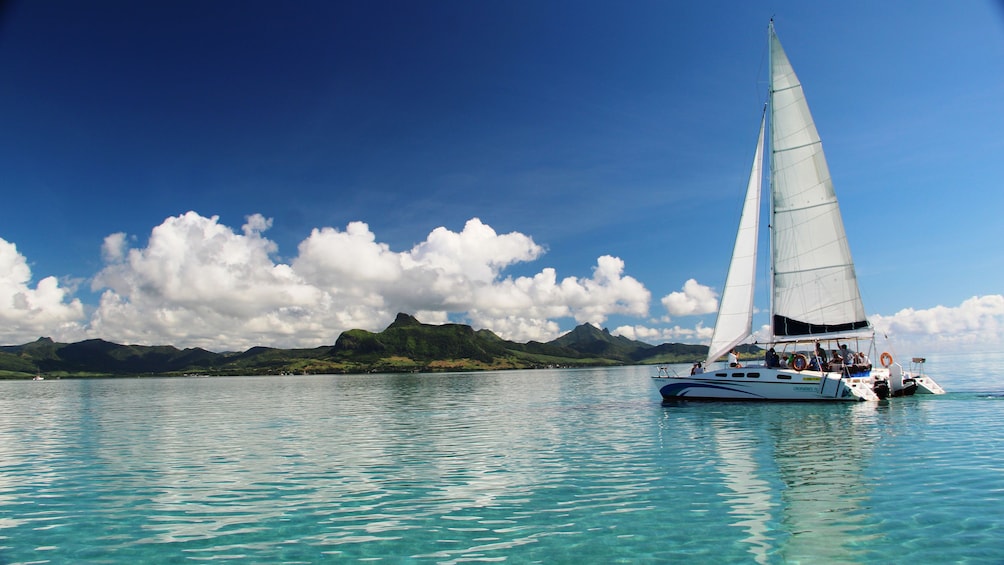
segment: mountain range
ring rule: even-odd
[[[584,323],[553,341],[520,343],[505,340],[488,330],[477,330],[462,324],[429,325],[403,312],[384,330],[376,333],[358,329],[344,331],[333,345],[307,349],[285,349],[255,347],[243,352],[216,353],[200,348],[179,349],[172,346],[121,345],[97,339],[71,343],[59,343],[45,337],[24,345],[0,346],[0,378],[24,378],[40,374],[47,377],[162,376],[198,375],[313,374],[389,372],[419,372],[590,366],[696,362],[707,354],[707,346],[674,343],[657,346],[610,334],[608,330]],[[746,346],[745,353],[753,355],[759,350],[754,346]]]

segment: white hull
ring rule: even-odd
[[[890,370],[877,368],[867,373],[849,376],[838,372],[824,372],[808,370],[798,371],[786,368],[776,369],[758,366],[727,368],[689,376],[677,376],[661,375],[652,378],[664,400],[740,400],[773,401],[877,401],[893,396],[907,396],[915,394],[945,394],[944,390],[930,377],[903,373],[903,381],[890,380]],[[917,383],[915,388],[909,383]]]
[[[723,369],[686,377],[660,376],[653,378],[664,400],[771,400],[794,401],[871,401],[880,399],[873,389],[874,380],[871,376],[850,378],[834,372],[804,371],[799,372],[789,369],[770,369],[763,367],[747,367]]]

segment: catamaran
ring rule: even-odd
[[[944,390],[923,371],[924,358],[914,358],[908,371],[888,351],[877,355],[880,367],[871,365],[876,352],[874,330],[867,321],[841,216],[821,144],[800,83],[778,39],[772,20],[769,25],[770,95],[763,114],[737,236],[706,361],[689,375],[678,376],[664,368],[653,378],[664,400],[702,399],[743,400],[866,401],[916,394],[944,394]],[[753,335],[754,286],[759,233],[765,133],[768,118],[770,135],[769,158],[770,176],[771,334],[763,363],[743,364],[731,355],[725,368],[712,368],[722,356]]]

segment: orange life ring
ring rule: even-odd
[[[887,352],[883,352],[880,357],[880,361],[883,367],[888,368],[893,362],[893,358],[891,354]]]
[[[807,368],[808,364],[807,359],[805,355],[798,353],[800,354],[795,354],[792,363],[792,368],[799,372]]]

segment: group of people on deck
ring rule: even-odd
[[[840,371],[844,368],[853,366],[870,367],[870,361],[864,352],[856,352],[850,351],[846,344],[838,344],[838,349],[832,350],[828,360],[827,352],[822,348],[820,343],[816,342],[814,351],[808,355],[808,368],[811,370]],[[783,368],[792,367],[795,353],[789,353],[782,359],[772,346],[765,354],[765,365],[769,368]]]
[[[851,352],[846,344],[837,343],[838,349],[832,350],[828,356],[819,342],[816,342],[814,351],[803,354],[808,360],[807,367],[796,367],[794,362],[797,352],[786,353],[783,359],[772,346],[765,353],[765,367],[770,368],[795,368],[800,371],[804,368],[816,371],[826,371],[839,372],[846,368],[865,369],[871,369],[871,363],[867,355],[863,352]],[[733,348],[728,354],[728,367],[741,369],[742,365],[739,361],[737,350]],[[690,375],[701,374],[705,372],[704,366],[700,362],[693,364]],[[855,369],[850,369],[852,373]]]

